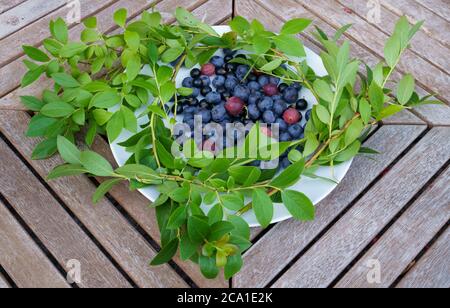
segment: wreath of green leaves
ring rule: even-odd
[[[185,9],[178,8],[175,14],[177,25],[164,25],[158,12],[144,12],[139,20],[127,23],[127,10],[121,9],[114,14],[114,22],[123,29],[122,33],[109,35],[98,31],[96,17],[86,19],[80,41],[70,41],[66,24],[61,18],[50,23],[52,37],[43,41],[46,52],[31,46],[22,46],[30,60],[23,61],[29,70],[22,79],[22,87],[28,86],[44,75],[54,81],[54,87],[43,91],[42,97],[23,96],[21,101],[31,111],[35,112],[26,135],[44,139],[33,151],[32,159],[45,159],[59,152],[66,163],[49,173],[48,179],[84,174],[108,178],[98,188],[92,200],[96,203],[119,182],[128,181],[132,190],[154,185],[162,195],[150,206],[155,207],[161,235],[161,250],[151,264],[158,265],[170,261],[179,250],[181,259],[198,263],[204,277],[215,278],[222,267],[227,280],[242,268],[242,255],[250,246],[250,228],[241,215],[252,208],[261,225],[266,228],[273,219],[274,202],[283,202],[294,218],[303,221],[314,219],[314,205],[304,194],[288,189],[303,176],[314,177],[314,169],[322,165],[332,166],[348,160],[361,153],[377,153],[361,146],[372,125],[396,113],[419,105],[437,103],[432,96],[421,98],[415,91],[415,79],[409,74],[392,87],[387,86],[401,56],[422,24],[410,25],[406,18],[401,18],[385,47],[385,60],[372,68],[366,66],[365,74],[358,72],[363,62],[350,58],[350,42],[338,43],[349,26],[345,26],[330,38],[317,27],[317,38],[323,46],[321,57],[328,73],[326,77],[318,77],[305,61],[294,60],[305,56],[304,46],[295,36],[311,25],[311,20],[295,19],[285,23],[279,35],[269,31],[257,20],[250,22],[239,16],[230,21],[231,31],[220,37],[211,26],[201,22]],[[199,157],[187,159],[173,157],[170,150],[174,141],[171,130],[163,124],[163,119],[174,125],[175,120],[168,115],[166,107],[174,97],[190,95],[191,89],[176,88],[175,78],[183,65],[189,68],[206,63],[221,48],[248,51],[248,59],[238,58],[236,62],[249,65],[252,69],[282,78],[287,83],[299,82],[313,93],[319,103],[314,107],[302,140],[290,143],[280,143],[281,154],[288,153],[293,164],[281,173],[247,166],[255,159],[214,158],[202,152]],[[120,144],[132,154],[126,165],[115,170],[105,158],[91,150],[81,151],[76,145],[76,136],[82,135],[89,148],[97,135],[104,135],[113,143],[124,129],[135,135]],[[150,120],[139,128],[135,111],[143,106],[149,106],[142,115]],[[140,74],[144,66],[150,67],[152,77]],[[211,206],[207,214],[199,207],[202,203]],[[248,135],[254,138],[259,131],[258,127]],[[252,204],[244,204],[245,197],[252,197]],[[300,144],[304,152],[296,150]]]

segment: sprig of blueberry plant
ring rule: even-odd
[[[22,81],[22,87],[28,86],[44,75],[54,81],[54,87],[44,90],[41,97],[23,96],[22,103],[35,113],[26,136],[44,138],[33,152],[32,159],[47,159],[58,152],[67,164],[54,168],[48,179],[84,174],[109,178],[99,186],[92,200],[96,203],[121,181],[128,181],[132,190],[152,186],[158,189],[160,196],[151,206],[155,208],[161,235],[161,250],[151,265],[167,263],[179,252],[181,259],[198,263],[201,271],[208,278],[215,278],[222,267],[227,280],[242,268],[242,254],[251,246],[249,225],[241,216],[252,208],[260,224],[266,228],[273,219],[274,203],[283,202],[294,218],[301,220],[314,220],[314,206],[307,196],[289,188],[303,176],[314,177],[314,170],[319,166],[332,166],[349,160],[360,153],[376,153],[360,145],[372,125],[402,110],[425,104],[438,103],[431,97],[420,98],[416,92],[414,77],[408,74],[393,87],[390,78],[411,40],[423,23],[412,26],[402,17],[385,47],[385,61],[360,73],[362,62],[351,58],[349,42],[338,43],[348,26],[343,28],[332,38],[319,29],[317,36],[324,50],[320,55],[328,74],[320,77],[307,65],[304,45],[295,37],[312,23],[308,19],[295,19],[287,22],[278,34],[266,30],[260,22],[237,17],[230,22],[231,31],[221,36],[210,26],[202,22],[180,7],[176,12],[177,25],[164,25],[158,12],[144,12],[138,21],[127,23],[127,10],[121,9],[114,14],[114,21],[123,30],[121,34],[108,35],[98,31],[96,17],[86,19],[80,41],[70,41],[66,24],[61,18],[50,23],[52,37],[44,41],[45,52],[32,46],[22,47],[30,59],[23,61],[28,69]],[[110,143],[114,143],[125,129],[134,135],[119,144],[131,154],[125,166],[114,169],[106,159],[91,150],[80,150],[76,144],[77,136],[84,136],[85,143],[89,148],[97,135],[106,136]],[[214,123],[225,129],[230,122],[251,125],[239,144],[235,139],[220,142],[217,133],[196,138],[194,133],[175,132],[175,126],[180,121],[193,131],[199,123],[201,133],[208,124]],[[184,68],[190,69],[190,75],[177,87],[177,75]],[[276,159],[282,160],[280,166],[268,168],[263,166]],[[277,150],[269,156],[262,154],[262,146]],[[317,102],[308,101],[299,95],[310,92]],[[255,154],[248,150],[254,140],[258,140]],[[231,149],[234,156],[220,155]],[[174,155],[174,148],[184,155]],[[145,119],[145,124],[138,125],[140,119]],[[200,123],[195,119],[200,114]]]

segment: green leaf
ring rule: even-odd
[[[104,92],[100,92],[96,94],[93,98],[90,103],[90,108],[94,107],[101,108],[110,108],[116,106],[121,100],[122,99],[120,95],[115,91],[108,91]]]
[[[293,217],[298,220],[305,221],[309,221],[314,220],[315,214],[315,208],[313,204],[309,198],[301,192],[289,190],[285,190],[287,191],[282,192],[282,199],[284,204]]]
[[[110,176],[114,176],[114,172],[112,167],[110,163],[104,158],[100,155],[94,152],[90,151],[85,151],[80,154],[80,159],[82,164],[88,171],[90,173],[96,176],[100,176],[105,177]]]
[[[185,48],[181,47],[175,47],[173,48],[167,49],[161,56],[161,60],[165,63],[170,63],[176,60],[182,55],[185,50]]]
[[[321,105],[317,105],[315,109],[318,117],[321,122],[328,125],[330,122],[331,115],[330,114],[327,108]]]
[[[115,172],[120,175],[124,176],[129,179],[139,179],[152,180],[159,179],[158,174],[152,169],[144,165],[130,164],[131,165],[126,165],[117,169]]]
[[[124,122],[122,114],[120,111],[116,111],[118,112],[114,113],[110,120],[108,122],[106,126],[106,128],[108,139],[110,143],[114,142],[120,135],[124,127]]]
[[[264,190],[258,189],[253,190],[253,208],[257,219],[263,228],[265,228],[269,226],[273,218],[274,210],[273,204],[271,199]]]
[[[398,113],[405,109],[405,107],[401,105],[389,105],[381,110],[381,111],[377,117],[377,120],[380,121],[382,120]]]
[[[73,121],[77,124],[81,126],[84,126],[86,121],[86,116],[85,111],[82,107],[81,109],[78,109],[72,116]]]
[[[84,29],[81,34],[81,41],[85,43],[90,43],[95,42],[101,39],[101,37],[99,33],[96,30],[89,28],[85,29]]]
[[[122,106],[121,109],[122,114],[124,123],[124,128],[133,133],[135,133],[137,132],[138,124],[136,116],[131,110],[124,106]]]
[[[213,207],[212,207],[208,213],[208,223],[211,225],[215,223],[223,220],[224,216],[224,214],[222,206],[219,204],[217,204]]]
[[[281,31],[282,34],[298,34],[306,29],[312,22],[312,20],[300,18],[296,18],[298,19],[293,19],[285,23]]]
[[[239,254],[235,254],[235,255],[228,257],[227,263],[224,269],[224,275],[226,280],[230,279],[242,269],[243,263],[242,256]]]
[[[317,79],[314,83],[314,88],[320,97],[322,99],[330,103],[333,101],[334,97],[334,95],[328,83],[323,80],[319,79]]]
[[[168,223],[166,227],[168,229],[175,230],[181,227],[185,222],[187,218],[187,211],[188,207],[185,205],[183,205],[179,207],[174,211],[173,212],[169,218]]]
[[[41,108],[41,113],[42,115],[53,118],[67,117],[75,112],[75,109],[70,104],[62,102],[57,102],[55,103],[50,103]]]
[[[241,35],[250,30],[251,25],[250,24],[245,18],[238,16],[236,16],[229,24],[229,25],[232,29],[234,31],[240,34]]]
[[[155,141],[156,150],[161,163],[167,168],[172,169],[176,168],[175,167],[174,162],[174,158],[172,154],[168,151],[166,149],[163,145],[159,140],[155,140],[154,143]]]
[[[22,47],[26,55],[32,59],[33,60],[40,62],[46,62],[50,61],[50,59],[47,54],[39,49],[32,46],[24,45]]]
[[[128,61],[127,63],[126,70],[128,81],[132,81],[133,80],[138,76],[141,71],[141,65],[142,67],[141,58],[138,54],[134,54],[136,55],[131,56]]]
[[[351,144],[360,137],[361,134],[364,128],[364,125],[361,119],[355,119],[350,125],[347,129],[345,133],[345,145],[347,146]]]
[[[66,23],[62,18],[58,18],[56,21],[51,24],[52,35],[60,42],[64,44],[68,43],[68,27]]]
[[[81,153],[75,145],[70,141],[66,138],[62,136],[58,136],[57,139],[57,144],[58,150],[60,154],[64,161],[70,164],[79,165],[81,164],[81,158],[80,160]]]
[[[413,76],[409,74],[406,74],[399,83],[397,89],[397,98],[400,104],[405,105],[408,103],[412,96],[414,92],[415,86],[415,81]]]
[[[253,39],[253,47],[256,54],[266,54],[269,50],[271,48],[272,44],[269,38],[266,37],[261,35],[255,35],[255,36]]]
[[[96,190],[93,196],[92,200],[94,204],[98,203],[113,187],[119,184],[122,180],[123,179],[111,179],[102,183]]]
[[[93,110],[92,114],[96,122],[99,126],[102,126],[108,122],[111,118],[113,114],[113,113],[107,111],[102,109],[95,109],[97,110]]]
[[[60,56],[64,58],[70,58],[81,53],[85,51],[88,47],[86,44],[82,43],[71,42],[73,43],[69,43],[61,48],[60,51]]]
[[[41,109],[44,105],[44,103],[35,97],[31,96],[21,96],[20,98],[22,103],[28,110],[33,111],[40,111]]]
[[[357,155],[361,146],[361,142],[357,140],[345,150],[338,155],[335,160],[338,162],[342,162],[347,161],[351,159]]]
[[[250,186],[254,184],[258,181],[261,176],[261,171],[259,168],[246,166],[231,166],[228,171],[231,176],[233,176],[237,183],[241,184],[245,187]]]
[[[57,151],[57,142],[56,138],[52,138],[43,141],[37,145],[32,154],[32,159],[35,160],[39,160],[46,159],[54,155]]]
[[[80,83],[74,78],[66,73],[56,73],[52,75],[52,79],[59,85],[65,88],[75,88],[80,86]]]
[[[49,118],[44,116],[40,114],[38,114],[33,117],[30,122],[26,134],[27,137],[36,137],[45,136],[47,130],[57,122],[57,120],[53,118]]]
[[[233,211],[237,211],[243,208],[244,206],[244,198],[238,194],[233,194],[229,193],[231,194],[225,194],[220,196],[221,203],[222,203],[224,207],[228,209]]]
[[[188,233],[184,233],[181,237],[180,248],[180,256],[183,261],[190,259],[197,251],[198,246],[190,240],[188,235],[186,234]]]
[[[375,82],[372,82],[369,89],[369,97],[371,105],[375,112],[380,112],[383,106],[384,102],[384,95],[383,91],[379,85]]]
[[[361,117],[364,123],[365,124],[367,125],[370,121],[372,112],[372,108],[368,101],[364,98],[363,97],[360,101],[359,106],[359,111],[361,115]]]
[[[83,23],[87,28],[94,29],[97,27],[97,18],[95,17],[90,17],[86,18],[83,22]]]
[[[174,83],[172,82],[167,82],[161,87],[160,92],[161,99],[164,104],[168,103],[173,97],[174,96],[176,92],[176,88]]]
[[[202,243],[206,239],[208,234],[210,230],[210,228],[207,222],[206,222],[201,218],[197,216],[192,216],[188,218],[188,222],[187,226],[189,237],[193,243]]]
[[[270,185],[277,188],[284,189],[291,186],[297,182],[300,178],[305,166],[305,162],[304,159],[301,160],[293,164],[287,168],[277,177],[271,181]]]
[[[401,50],[401,46],[400,39],[395,35],[394,34],[387,42],[384,50],[385,60],[389,67],[393,68],[396,64],[400,55]]]
[[[234,225],[230,222],[225,221],[221,221],[212,225],[211,228],[210,232],[208,236],[208,241],[212,242],[213,241],[218,241],[224,237],[222,236],[224,236],[230,233],[235,229]]]
[[[271,72],[278,68],[284,62],[280,59],[276,59],[272,61],[261,67],[261,70],[267,72]]]
[[[131,31],[125,31],[124,36],[125,41],[130,50],[134,52],[138,52],[140,45],[140,37],[138,33]]]
[[[200,22],[192,13],[185,9],[181,7],[178,7],[175,12],[175,16],[180,25],[190,27],[195,27],[200,24]]]
[[[175,255],[178,249],[179,244],[179,240],[180,239],[176,238],[171,241],[171,242],[161,249],[161,250],[156,257],[152,260],[151,265],[154,266],[161,265],[166,263],[170,261]]]
[[[114,22],[119,26],[122,28],[125,28],[126,23],[127,19],[127,11],[125,8],[121,8],[114,13]]]
[[[29,70],[24,76],[21,82],[21,87],[23,88],[28,86],[37,80],[46,70],[46,66],[40,66],[32,70]]]
[[[250,228],[248,224],[242,217],[231,215],[229,215],[227,219],[234,225],[234,229],[231,233],[233,234],[231,235],[236,235],[241,237],[245,239],[249,239],[250,237]]]
[[[209,279],[214,279],[218,276],[219,272],[219,268],[216,266],[216,262],[215,258],[213,258],[207,257],[203,255],[199,257],[199,263],[201,271],[204,276]]]
[[[55,168],[51,171],[47,177],[47,180],[51,180],[56,179],[62,177],[75,176],[87,173],[88,172],[86,169],[79,165],[75,165],[65,164],[67,165],[62,165]]]
[[[282,34],[274,39],[276,45],[278,49],[287,55],[302,58],[306,56],[306,53],[303,45],[295,36]]]

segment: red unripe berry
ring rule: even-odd
[[[201,67],[201,71],[202,75],[211,76],[215,75],[216,68],[213,64],[209,63],[206,64]]]
[[[204,152],[208,152],[215,153],[216,149],[216,144],[214,140],[212,139],[207,139],[209,140],[205,140],[202,145],[202,149]]]
[[[283,117],[284,120],[287,124],[292,125],[297,123],[301,120],[302,116],[300,112],[297,110],[293,108],[289,108],[284,112]]]
[[[225,108],[230,115],[236,117],[240,115],[241,115],[244,110],[245,105],[243,100],[237,97],[232,97],[228,99],[225,105]]]
[[[277,85],[273,84],[268,84],[263,87],[263,90],[266,96],[270,96],[271,97],[276,95],[279,94],[278,87]]]
[[[273,135],[273,134],[270,128],[266,127],[261,127],[261,130],[263,134],[269,137],[272,137]]]

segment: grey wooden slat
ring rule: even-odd
[[[4,204],[0,200],[0,263],[14,281],[18,287],[39,288],[69,288],[69,285],[31,238],[22,228],[10,213]]]
[[[62,268],[66,268],[69,260],[78,260],[82,267],[82,280],[79,284],[80,287],[94,288],[115,287],[131,287],[128,282],[81,229],[39,181],[7,146],[4,141],[0,139],[0,174],[0,192],[9,201],[11,205],[38,237],[46,247],[58,261]]]
[[[400,282],[397,287],[400,288],[450,288],[450,229],[447,229],[439,239],[407,274]]]
[[[416,2],[420,3],[422,6],[445,19],[448,22],[450,22],[450,6],[447,0],[413,0]]]
[[[10,288],[10,286],[3,275],[1,273],[0,276],[0,289],[5,289]]]
[[[54,0],[50,1],[36,0],[29,0],[25,2],[0,15],[0,38],[5,37],[13,33],[23,27],[47,14],[56,9],[62,6],[67,4],[66,0]]]
[[[442,44],[437,40],[425,33],[425,31],[421,30],[416,35],[410,46],[410,49],[419,56],[446,73],[449,74],[450,70],[450,63],[446,60],[450,50],[448,47]],[[396,22],[403,14],[397,15],[380,5],[380,23],[373,22],[369,17],[367,3],[362,1],[342,0],[337,0],[339,3],[348,8],[367,22],[371,24],[380,31],[388,35],[392,35]],[[429,47],[433,45],[433,49]]]
[[[256,243],[246,254],[244,259],[245,263],[243,271],[235,277],[234,285],[238,287],[264,287],[304,249],[360,194],[365,190],[367,186],[379,176],[421,133],[426,128],[415,126],[384,126],[367,141],[365,145],[376,149],[382,153],[372,160],[362,157],[357,158],[345,178],[333,192],[317,206],[316,220],[307,224],[292,220],[278,224]]]
[[[9,10],[14,7],[26,1],[27,0],[0,0],[0,14],[5,12],[5,11]],[[1,19],[1,14],[0,17]]]
[[[408,110],[404,110],[388,118],[383,120],[383,124],[397,124],[401,125],[402,124],[417,125],[421,125],[426,123],[413,113]],[[450,116],[450,111],[449,114]]]
[[[337,277],[374,238],[399,212],[450,158],[450,128],[434,128],[403,158],[379,181],[319,240],[272,286],[276,287],[328,287]]]
[[[96,205],[92,204],[91,197],[97,188],[85,177],[72,177],[49,182],[50,187],[55,191],[68,207],[97,239],[100,243],[116,261],[139,286],[148,287],[185,287],[186,283],[167,265],[156,267],[151,267],[147,264],[156,254],[155,250],[149,244],[129,223],[109,201],[103,200]],[[45,178],[52,168],[62,163],[61,159],[57,157],[43,161],[34,161],[30,159],[33,149],[40,140],[24,137],[30,118],[25,112],[3,111],[0,114],[0,130],[29,162],[41,177]]]
[[[1,40],[0,41],[0,46],[7,46],[10,48],[4,48],[0,54],[0,67],[4,66],[7,63],[23,55],[24,55],[21,45],[29,45],[36,46],[41,45],[44,39],[50,37],[49,24],[51,20],[55,20],[58,18],[64,18],[67,22],[67,15],[71,9],[70,7],[64,6],[59,9],[37,20],[31,24],[18,31],[13,35],[7,37]],[[82,19],[89,16],[113,3],[116,0],[105,0],[99,1],[83,0],[79,0],[80,6],[80,15]],[[67,23],[70,28],[76,25],[76,23]]]
[[[448,168],[398,220],[366,254],[353,267],[342,279],[336,286],[340,288],[386,288],[390,287],[422,250],[434,237],[450,218],[450,168]],[[373,269],[368,267],[371,260],[376,260],[381,266],[381,281],[374,283],[367,279],[368,272]]]

